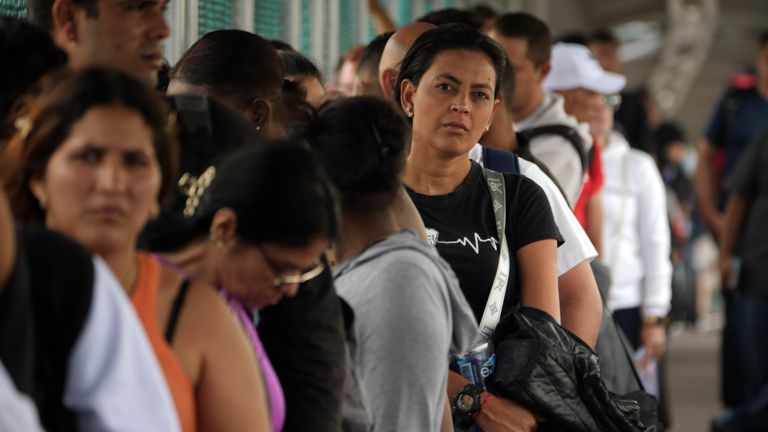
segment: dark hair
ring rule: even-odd
[[[357,71],[358,74],[366,73],[377,77],[378,75],[379,64],[386,44],[394,33],[394,31],[390,31],[378,35],[370,41],[363,51]]]
[[[161,66],[158,72],[158,82],[154,88],[162,94],[166,94],[170,79],[170,72],[171,68],[167,60],[163,57]]]
[[[532,15],[521,12],[505,14],[498,18],[495,25],[495,30],[503,36],[513,38],[524,38],[527,42],[527,57],[537,66],[549,61],[551,57],[551,50],[553,43],[552,35],[548,26],[541,20]]]
[[[44,212],[29,188],[29,182],[44,175],[49,159],[70,134],[72,126],[92,108],[103,106],[116,106],[128,108],[139,113],[152,132],[154,149],[162,174],[162,182],[158,199],[165,198],[175,182],[177,162],[177,151],[174,138],[170,132],[167,110],[163,100],[151,89],[127,75],[109,69],[89,68],[78,71],[63,71],[46,77],[41,83],[35,96],[29,97],[16,120],[19,129],[1,153],[0,158],[10,167],[0,170],[0,178],[12,203],[15,217],[28,222],[44,222]]]
[[[589,39],[589,42],[607,43],[618,44],[619,42],[612,31],[607,28],[598,28],[593,31]]]
[[[295,141],[272,141],[244,147],[228,155],[217,165],[211,182],[202,192],[198,205],[193,207],[194,213],[183,222],[185,229],[176,229],[177,238],[165,240],[156,250],[173,250],[168,247],[179,248],[196,239],[208,234],[215,213],[222,208],[231,208],[237,215],[237,234],[240,241],[249,244],[266,242],[294,246],[303,246],[315,239],[325,237],[336,241],[339,232],[337,203],[332,185],[306,145]]]
[[[514,67],[505,67],[500,86],[500,96],[507,111],[512,112],[514,104],[514,94],[516,82]]]
[[[418,85],[423,75],[429,68],[438,54],[444,51],[462,49],[481,52],[487,56],[495,71],[496,75],[494,90],[494,97],[498,94],[500,83],[505,67],[505,57],[504,52],[495,42],[472,27],[464,24],[453,24],[429,30],[423,33],[414,43],[408,51],[400,66],[400,71],[395,88],[395,101],[400,106],[400,88],[403,81],[407,79]]]
[[[316,119],[308,135],[310,143],[340,194],[342,199],[343,207],[347,210],[378,210],[389,204],[400,186],[402,173],[405,163],[405,151],[407,144],[407,125],[402,115],[388,101],[368,96],[359,96],[339,99],[324,104],[320,108]]]
[[[66,54],[55,45],[48,33],[24,21],[0,15],[0,56],[8,67],[0,68],[0,81],[2,88],[0,95],[0,119],[7,119],[14,102],[35,82],[46,73],[66,64],[67,58]]]
[[[322,75],[320,71],[314,63],[306,57],[295,51],[278,50],[278,54],[281,60],[285,77],[298,75],[303,76],[312,77],[322,81]]]
[[[481,19],[471,11],[451,8],[444,9],[433,11],[416,20],[418,22],[424,22],[440,26],[450,24],[465,24],[481,31],[483,23]]]
[[[177,79],[191,84],[207,86],[212,94],[224,99],[239,108],[243,108],[251,103],[254,98],[263,98],[274,101],[281,99],[284,76],[282,62],[275,49],[268,41],[255,34],[239,30],[220,30],[206,33],[188,49],[171,71],[171,79]]]
[[[257,35],[242,30],[219,30],[206,34],[191,46],[171,71],[171,79],[177,79],[191,84],[207,86],[211,94],[224,100],[239,109],[244,109],[256,98],[268,99],[273,104],[275,120],[294,135],[303,130],[303,123],[307,121],[307,112],[311,108],[306,104],[300,85],[284,79],[283,63],[278,53],[268,41]]]
[[[27,6],[29,13],[29,18],[32,23],[44,30],[49,31],[53,31],[53,19],[52,10],[55,0],[27,0]],[[74,5],[83,9],[88,17],[93,18],[97,18],[99,14],[98,0],[71,0]]]
[[[281,51],[287,51],[296,52],[295,48],[288,43],[280,40],[274,39],[270,39],[269,42],[276,50]]]
[[[581,45],[586,46],[589,44],[590,40],[583,32],[579,31],[572,31],[560,35],[556,40],[556,42]]]
[[[496,11],[491,7],[486,4],[477,4],[469,10],[475,16],[477,20],[482,21],[489,19],[496,18],[498,15]]]

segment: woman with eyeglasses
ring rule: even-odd
[[[30,97],[15,122],[17,131],[0,156],[8,166],[0,175],[17,218],[28,223],[38,223],[72,238],[105,260],[131,300],[162,369],[175,404],[182,431],[230,431],[270,429],[261,372],[251,347],[225,303],[209,285],[189,279],[175,269],[136,249],[140,230],[159,208],[159,202],[174,186],[176,149],[164,103],[150,88],[120,73],[98,68],[52,76],[42,83],[38,95]]]
[[[324,253],[337,237],[338,226],[335,196],[330,184],[306,147],[294,142],[271,142],[246,146],[226,156],[220,163],[211,166],[196,178],[182,176],[181,182],[189,194],[183,212],[186,218],[175,227],[176,239],[166,236],[162,242],[154,242],[154,246],[164,251],[162,257],[193,279],[216,287],[237,317],[250,340],[260,363],[266,386],[273,430],[280,431],[285,421],[286,407],[282,388],[262,344],[254,323],[258,310],[278,303],[283,297],[296,295],[300,284],[319,276],[324,269]]]

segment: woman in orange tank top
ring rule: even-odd
[[[105,259],[131,298],[163,370],[175,403],[183,431],[269,431],[270,427],[260,369],[246,338],[224,302],[210,286],[186,281],[178,272],[159,263],[154,257],[137,252],[137,238],[144,224],[159,208],[159,200],[169,192],[174,184],[176,148],[167,128],[169,119],[163,101],[150,89],[122,74],[105,70],[91,69],[78,72],[65,72],[44,82],[40,94],[30,100],[24,108],[24,123],[5,151],[5,156],[27,167],[20,179],[24,188],[19,204],[25,207],[26,221],[44,223],[47,227],[70,236]]]

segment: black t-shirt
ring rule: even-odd
[[[742,262],[739,285],[741,289],[753,293],[768,294],[768,233],[768,183],[768,128],[764,128],[749,145],[734,170],[729,184],[731,192],[736,193],[750,199],[751,203],[743,221],[743,227],[740,254]]]
[[[260,338],[280,380],[285,396],[288,415],[283,428],[284,432],[311,430],[321,432],[342,430],[342,401],[347,369],[346,339],[340,299],[336,294],[331,273],[326,263],[326,269],[321,275],[301,285],[296,296],[281,301],[260,311],[258,329]]]
[[[481,167],[473,161],[469,174],[459,187],[449,194],[438,196],[426,196],[407,189],[425,224],[429,242],[436,246],[441,256],[449,263],[459,279],[461,288],[479,322],[485,308],[498,265],[500,246],[496,229],[490,194]],[[508,284],[502,314],[519,303],[519,275],[516,267],[515,252],[527,244],[546,239],[560,239],[546,195],[534,182],[520,175],[505,174],[507,202],[507,217],[506,234],[511,257]]]

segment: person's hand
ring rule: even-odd
[[[512,401],[491,395],[490,393],[484,392],[483,396],[489,398],[484,400],[484,405],[476,418],[476,422],[484,432],[531,432],[536,431],[538,423],[536,417],[531,411]]]
[[[639,359],[640,367],[644,367],[652,360],[657,359],[663,355],[666,347],[666,331],[665,326],[661,323],[644,323],[641,329],[640,336],[640,341],[645,350],[643,357]]]
[[[715,241],[719,242],[722,235],[724,224],[724,215],[717,210],[713,210],[708,212],[702,212],[703,220],[704,218],[705,223],[710,230],[715,240]]]
[[[736,276],[734,273],[733,264],[733,260],[731,256],[721,254],[719,261],[719,267],[721,279],[721,286],[726,290],[732,290],[736,288]]]

